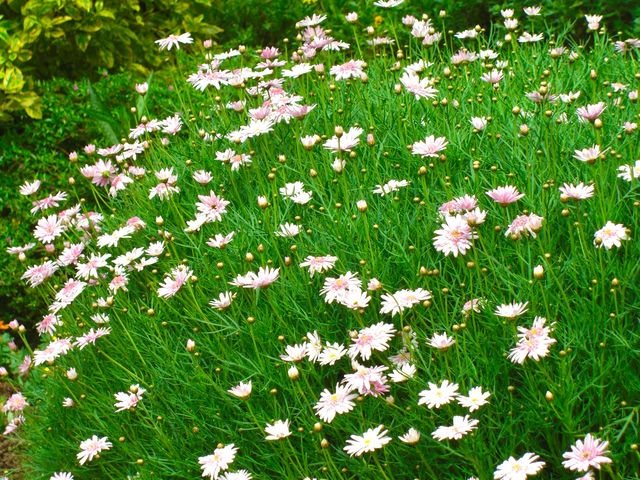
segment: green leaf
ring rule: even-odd
[[[90,11],[92,7],[92,1],[90,0],[75,0],[75,4],[86,11]]]
[[[16,93],[20,91],[24,85],[24,80],[22,72],[16,67],[11,66],[6,68],[4,72],[4,76],[2,80],[1,89],[5,91],[6,94]]]
[[[114,144],[119,143],[119,138],[114,129],[114,122],[117,126],[117,121],[111,116],[96,94],[90,82],[89,81],[88,89],[91,108],[88,113],[89,117],[95,119],[97,122],[98,126],[109,140]]]
[[[97,15],[101,17],[113,19],[115,20],[115,15],[113,11],[107,9],[103,9],[98,11],[97,10]]]
[[[33,92],[27,92],[31,94],[20,98],[20,102],[28,116],[35,119],[42,119],[42,99]]]
[[[112,52],[108,50],[103,49],[99,51],[99,55],[102,60],[104,64],[107,68],[111,68],[114,64],[114,59],[113,54]]]
[[[73,18],[69,16],[58,16],[60,17],[55,17],[50,21],[51,26],[53,26],[60,25],[69,21]]]
[[[84,52],[87,49],[91,39],[91,34],[85,33],[79,33],[81,32],[77,33],[75,39],[76,39],[76,43],[79,49]]]

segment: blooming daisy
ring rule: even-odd
[[[77,455],[80,465],[92,460],[97,455],[103,451],[108,450],[112,447],[112,443],[108,441],[107,437],[98,438],[95,434],[89,439],[82,441],[79,447],[82,450]]]
[[[436,440],[441,441],[447,439],[458,440],[468,433],[477,428],[478,420],[470,419],[468,414],[463,417],[461,416],[453,416],[453,426],[440,426],[431,434]]]
[[[468,396],[458,395],[457,400],[459,404],[464,407],[469,409],[470,413],[478,409],[482,406],[488,403],[487,398],[491,395],[490,392],[483,392],[481,386],[470,388]]]
[[[438,153],[444,150],[448,144],[445,137],[439,137],[437,138],[433,135],[431,135],[426,137],[424,141],[415,142],[412,146],[412,153],[415,155],[419,155],[424,158],[427,157],[438,157]]]
[[[476,237],[469,223],[465,217],[461,215],[447,216],[444,220],[446,222],[441,224],[441,228],[434,231],[435,236],[433,240],[433,243],[436,250],[443,253],[448,256],[451,252],[455,258],[460,254],[463,255],[473,246],[471,240]]]
[[[609,220],[601,229],[595,232],[594,237],[594,244],[598,248],[604,247],[608,250],[614,247],[620,248],[622,239],[623,241],[628,239],[626,231],[626,227],[622,224],[615,224]]]
[[[313,408],[318,411],[315,413],[325,422],[330,423],[335,418],[336,414],[342,414],[353,410],[355,403],[352,401],[357,397],[348,386],[337,384],[335,394],[327,389],[325,389],[321,394],[319,400]]]
[[[351,456],[360,456],[364,453],[374,451],[381,448],[391,441],[391,437],[386,436],[389,430],[384,430],[384,425],[380,425],[377,427],[368,429],[362,436],[352,435],[347,441],[347,445],[343,449]]]
[[[199,457],[198,461],[203,471],[202,476],[204,477],[209,476],[210,480],[217,479],[220,472],[226,470],[234,460],[238,449],[233,443],[220,448],[216,448],[212,454],[207,456]]]
[[[442,382],[440,386],[430,382],[428,384],[430,389],[419,392],[420,400],[419,398],[418,405],[427,404],[427,407],[431,409],[440,407],[449,403],[457,397],[458,384],[452,383],[445,379]]]
[[[172,34],[165,38],[154,41],[159,45],[161,51],[165,49],[169,50],[174,46],[178,49],[180,48],[180,44],[189,44],[193,43],[193,39],[189,32],[181,34]]]
[[[512,455],[508,459],[499,465],[494,473],[494,480],[526,480],[527,475],[528,476],[536,475],[544,466],[546,462],[538,461],[539,456],[533,453],[527,453],[517,460]]]
[[[592,467],[599,470],[602,464],[612,463],[612,460],[605,455],[610,452],[607,449],[609,442],[605,441],[603,442],[589,433],[585,436],[584,440],[578,439],[575,444],[571,446],[571,450],[564,453],[562,457],[567,460],[563,461],[563,466],[570,470],[584,472],[588,471]]]
[[[264,430],[268,434],[265,438],[266,440],[273,441],[279,440],[288,437],[291,433],[289,427],[289,421],[288,419],[283,422],[282,420],[278,420],[272,424],[267,424]]]

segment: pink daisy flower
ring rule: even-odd
[[[439,137],[437,138],[433,135],[431,135],[426,137],[424,141],[420,141],[413,144],[412,149],[412,154],[419,155],[424,158],[427,157],[438,157],[438,153],[444,150],[448,144],[445,137]]]
[[[600,439],[596,438],[589,433],[585,436],[584,440],[577,440],[575,444],[571,446],[571,450],[564,453],[563,458],[567,459],[563,462],[563,466],[570,470],[585,472],[591,467],[598,469],[604,464],[612,463],[612,460],[605,455],[610,452],[606,449],[610,442],[606,441],[602,442]]]
[[[486,193],[488,196],[503,207],[520,199],[525,196],[519,192],[516,187],[509,185],[506,186],[501,186]]]
[[[587,120],[590,122],[594,122],[603,112],[606,108],[606,104],[603,102],[599,102],[595,104],[590,104],[584,107],[581,107],[577,109],[576,113],[578,116]]]
[[[445,223],[441,224],[441,228],[435,231],[436,236],[433,241],[436,250],[443,253],[448,256],[451,252],[455,258],[459,254],[464,255],[472,246],[471,240],[476,237],[472,229],[469,225],[467,220],[460,214],[455,216],[446,216]]]

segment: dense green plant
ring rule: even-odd
[[[34,81],[63,75],[70,79],[83,79],[99,68],[110,69],[125,66],[132,72],[142,74],[159,64],[160,58],[146,46],[167,32],[189,31],[205,37],[213,37],[221,31],[215,24],[211,0],[188,1],[89,0],[1,0],[0,5],[0,121],[7,121],[11,112],[23,110],[32,118],[41,118],[42,103]]]
[[[210,52],[170,51],[176,77],[173,103],[147,108],[129,139],[114,150],[78,155],[92,195],[77,206],[73,188],[60,217],[38,214],[37,246],[27,253],[26,278],[50,300],[40,325],[43,343],[33,348],[31,381],[7,409],[23,411],[27,419],[17,432],[25,446],[24,464],[31,479],[47,479],[64,470],[77,479],[251,478],[301,479],[526,478],[544,466],[539,478],[574,479],[591,468],[604,479],[637,479],[640,463],[637,447],[640,381],[634,368],[640,359],[638,231],[640,220],[637,41],[616,44],[596,26],[583,46],[557,35],[551,41],[540,17],[519,15],[519,27],[507,37],[501,22],[485,33],[472,30],[422,43],[429,24],[402,26],[400,19],[407,11],[379,10],[395,39],[359,35],[365,22],[355,24],[356,37],[351,50],[309,51],[309,42],[331,43],[323,27],[306,31],[306,45],[292,44],[312,58],[297,62],[277,51],[239,48],[220,53],[212,65]],[[577,471],[565,463],[572,445],[592,435],[609,443]],[[338,382],[351,396],[335,399],[344,410],[334,417],[326,414]],[[44,245],[53,245],[58,265],[43,262]],[[433,391],[446,380],[456,383],[457,394]],[[251,395],[228,391],[248,380],[253,384]],[[377,427],[371,442],[353,438]],[[491,395],[466,395],[474,386]],[[270,59],[271,73],[255,64]],[[423,433],[404,438],[410,427]],[[199,90],[178,80],[187,77]]]

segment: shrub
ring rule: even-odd
[[[638,205],[636,41],[610,38],[596,27],[585,46],[556,36],[551,43],[538,18],[520,16],[520,30],[505,44],[505,29],[429,37],[429,24],[402,26],[398,11],[381,12],[399,44],[408,44],[401,56],[388,37],[358,37],[346,52],[309,18],[304,45],[294,44],[299,63],[275,50],[232,49],[220,54],[175,52],[176,76],[188,77],[194,87],[177,81],[171,116],[148,114],[121,145],[80,157],[81,173],[93,184],[91,199],[74,207],[73,191],[57,216],[38,219],[36,255],[53,244],[57,265],[29,260],[26,278],[50,300],[24,395],[6,408],[24,412],[27,421],[16,432],[24,439],[28,478],[48,479],[56,472],[71,472],[76,479],[227,478],[281,478],[522,478],[536,473],[568,480],[598,467],[607,478],[631,478],[640,467],[635,450],[640,383],[632,365],[638,362]],[[582,439],[594,448],[588,463],[580,463]]]
[[[35,80],[46,79],[63,74],[70,79],[81,79],[92,75],[99,69],[112,69],[124,66],[131,71],[147,74],[149,69],[159,65],[159,57],[142,45],[150,45],[162,33],[184,30],[212,37],[221,31],[214,23],[210,1],[185,2],[177,0],[162,1],[114,0],[63,0],[59,1],[41,0],[16,0],[0,3],[0,121],[7,121],[11,112],[23,110],[32,118],[41,118],[41,102],[35,84]]]

